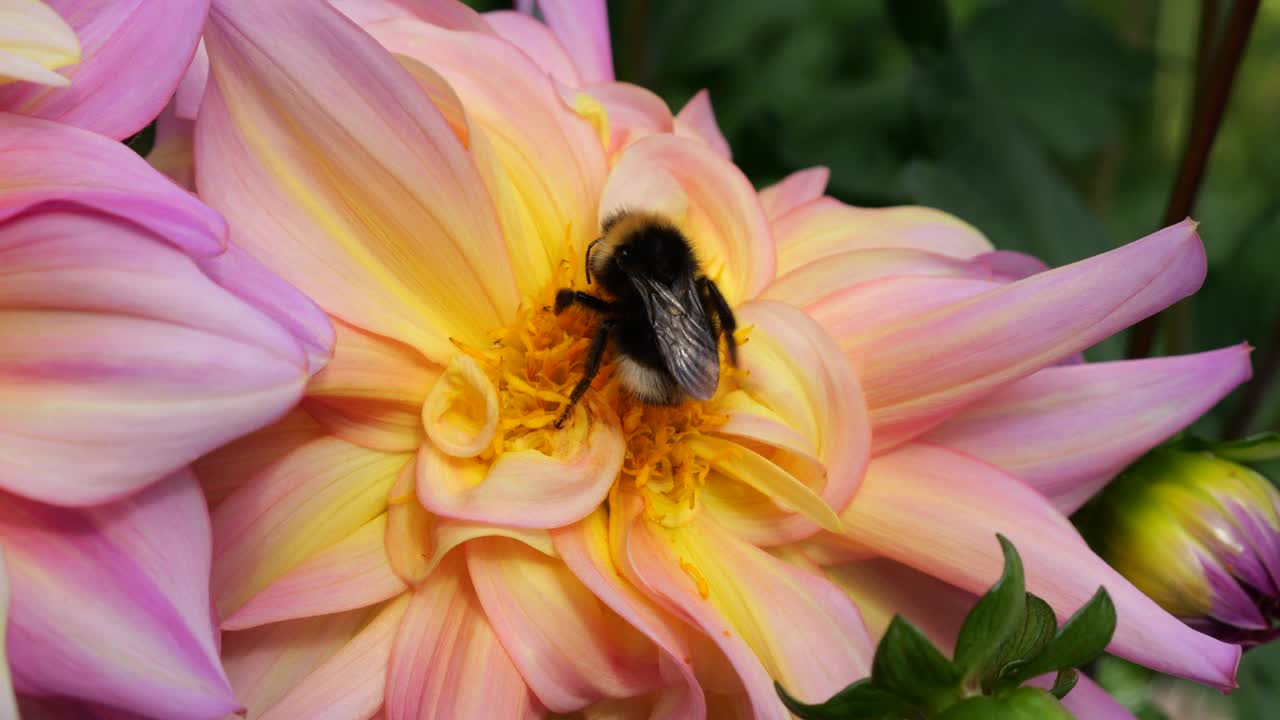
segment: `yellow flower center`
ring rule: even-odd
[[[710,410],[707,403],[690,401],[674,406],[652,406],[635,399],[623,388],[616,369],[616,351],[608,348],[600,373],[561,430],[554,425],[569,402],[570,394],[585,372],[585,362],[599,319],[594,313],[574,306],[557,316],[551,309],[557,289],[570,286],[574,267],[562,261],[549,286],[537,297],[526,299],[511,325],[494,333],[490,348],[474,348],[455,342],[459,349],[476,361],[497,390],[497,426],[488,447],[478,456],[488,462],[508,451],[530,449],[555,457],[585,437],[593,409],[610,408],[619,419],[626,446],[625,460],[615,487],[642,491],[651,516],[665,524],[679,524],[695,506],[697,489],[704,484],[716,458],[701,450],[696,438],[723,425],[729,419]],[[737,372],[722,360],[720,394],[732,388]]]

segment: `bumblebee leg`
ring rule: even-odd
[[[609,336],[614,326],[613,321],[607,320],[601,323],[588,351],[585,363],[584,374],[571,393],[569,402],[555,423],[555,428],[560,429],[578,402],[589,388],[599,372]]]
[[[707,277],[701,277],[698,281],[698,285],[708,309],[709,314],[714,318],[718,332],[724,336],[730,364],[736,367],[737,363],[737,348],[734,333],[737,327],[735,318],[731,309],[715,283]]]
[[[555,299],[554,312],[558,315],[572,305],[577,304],[598,313],[607,313],[610,309],[610,304],[604,300],[583,291],[576,291],[566,288],[558,291]]]

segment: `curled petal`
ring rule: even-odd
[[[417,720],[421,718],[501,717],[519,720],[541,716],[539,705],[499,641],[468,579],[462,552],[451,553],[422,587],[414,593],[395,636],[390,663],[385,675],[386,691],[385,708],[388,720]]]
[[[97,214],[52,210],[30,213],[0,225],[0,265],[6,269],[0,293],[0,487],[46,502],[81,506],[120,497],[198,458],[201,454],[280,417],[299,399],[308,374],[308,359],[292,335],[262,312],[211,281],[191,258],[135,225]]]
[[[660,686],[659,669],[651,646],[599,600],[559,561],[517,542],[501,538],[475,540],[466,545],[467,565],[475,591],[491,625],[511,659],[542,704],[554,712],[574,712],[604,698],[625,698],[644,694]]]
[[[341,612],[371,606],[395,596],[407,588],[390,566],[384,542],[387,526],[387,515],[380,515],[344,539],[312,556],[271,584],[222,623],[222,630],[239,630],[269,623]]]
[[[859,493],[842,515],[853,538],[891,558],[974,593],[984,592],[999,575],[1002,560],[994,535],[1002,532],[1018,548],[1027,570],[1027,589],[1045,599],[1063,620],[1083,605],[1101,584],[1107,588],[1116,606],[1119,622],[1108,651],[1155,669],[1226,689],[1232,687],[1241,649],[1193,631],[1142,594],[1091,551],[1068,521],[1041,494],[993,467],[965,455],[935,446],[910,444],[872,460]]]
[[[773,240],[754,191],[739,169],[702,143],[670,135],[656,135],[636,141],[621,154],[605,186],[600,204],[600,220],[621,209],[646,210],[663,213],[684,230],[699,252],[707,274],[717,282],[732,306],[754,296],[774,277],[775,263]]]
[[[694,95],[675,117],[674,128],[677,135],[693,138],[704,143],[718,154],[727,159],[731,159],[731,151],[728,143],[716,122],[708,91],[704,89]]]
[[[50,7],[39,0],[11,0],[0,7],[0,27],[4,28],[0,38],[0,86],[15,81],[20,81],[64,88],[69,82],[65,76],[53,71],[60,68],[78,63],[81,57],[81,48],[74,30]]]
[[[981,233],[960,219],[938,210],[921,207],[860,208],[846,205],[830,197],[822,197],[777,217],[772,226],[776,244],[779,274],[838,253],[869,248],[909,248],[966,259],[991,251],[992,246]]]
[[[611,556],[608,523],[603,510],[597,510],[577,523],[551,531],[556,551],[569,570],[602,602],[655,644],[662,654],[664,680],[672,687],[664,693],[657,709],[649,717],[653,720],[703,720],[706,716],[704,693],[692,668],[692,651],[683,635],[676,631],[676,623],[641,594],[634,585],[624,579]]]
[[[859,371],[873,419],[876,448],[885,449],[928,430],[967,404],[1002,385],[1025,376],[1089,346],[1191,293],[1200,285],[1205,273],[1205,251],[1189,220],[1105,254],[1033,276],[913,317],[897,315],[878,319],[867,314],[833,332]],[[854,298],[875,289],[872,282],[844,293]],[[855,303],[870,308],[865,297]]]
[[[411,452],[420,447],[425,437],[422,419],[422,407],[429,391],[440,376],[440,369],[430,363],[417,350],[396,341],[364,331],[341,321],[335,321],[336,339],[332,361],[310,381],[303,404],[308,413],[332,433],[350,442],[372,449],[390,452]]]
[[[499,412],[497,391],[489,378],[470,355],[459,353],[451,359],[443,374],[431,389],[422,410],[423,424],[432,443],[439,451],[455,458],[472,458],[491,445],[498,424]]]
[[[874,648],[856,608],[843,592],[820,576],[795,567],[727,533],[704,516],[680,528],[668,530],[642,519],[626,530],[625,555],[641,584],[657,601],[701,631],[724,652],[744,686],[758,718],[787,718],[772,685],[774,678],[803,700],[813,702],[824,700],[851,682],[868,674]]]
[[[537,0],[537,4],[551,30],[573,60],[584,83],[589,84],[614,81],[614,73],[605,0]]]
[[[293,720],[297,718],[342,717],[351,718],[372,717],[383,703],[386,690],[388,668],[402,619],[406,614],[410,598],[405,594],[385,604],[370,621],[336,652],[325,660],[261,715],[261,720]]]
[[[497,35],[521,50],[540,68],[558,82],[571,87],[580,87],[582,83],[576,65],[547,26],[521,12],[500,10],[484,13],[484,19]]]
[[[73,28],[82,48],[80,63],[63,72],[71,83],[63,88],[21,83],[0,87],[0,110],[35,116],[86,129],[119,140],[138,132],[157,116],[172,96],[195,51],[211,0],[117,0],[113,2],[83,2],[79,0],[49,0],[49,5]]]
[[[175,92],[172,105],[175,117],[179,119],[194,121],[196,117],[207,86],[209,74],[209,59],[207,49],[202,39],[198,44],[194,55]]]
[[[830,176],[829,168],[822,166],[817,166],[792,173],[777,183],[759,191],[759,200],[769,222],[773,223],[788,213],[822,197]]]
[[[245,0],[217,0],[205,36],[213,72],[196,129],[197,182],[205,199],[227,217],[238,243],[337,317],[363,329],[410,344],[430,358],[445,359],[454,353],[449,337],[482,346],[487,331],[508,320],[519,300],[494,208],[475,165],[440,113],[410,75],[388,52],[325,3],[293,2],[262,4]],[[298,42],[278,43],[286,35]]]
[[[314,554],[346,538],[386,510],[386,498],[398,472],[413,456],[371,451],[336,438],[323,436],[296,446],[281,444],[274,455],[261,452],[250,438],[201,463],[200,472],[216,475],[225,472],[247,473],[250,479],[223,501],[213,512],[214,557],[213,589],[219,617],[228,617],[256,594]],[[251,467],[255,459],[264,461],[262,467]],[[255,453],[246,463],[245,454]]]
[[[550,456],[535,450],[515,450],[502,453],[489,468],[483,462],[450,457],[431,444],[424,445],[418,456],[417,496],[427,509],[445,517],[522,528],[550,528],[569,524],[587,515],[604,499],[621,469],[625,447],[618,419],[610,408],[598,401],[586,398],[591,424],[585,431],[579,431],[576,424],[565,429],[562,438],[581,433],[586,437],[566,439],[577,444],[568,448],[563,455]]]
[[[5,170],[0,175],[0,222],[17,215],[38,204],[59,201],[71,202],[140,225],[193,256],[212,257],[225,251],[228,226],[219,214],[166,179],[128,148],[95,134],[48,121],[0,112],[0,153],[5,159]]]
[[[222,659],[236,696],[245,706],[247,717],[256,719],[287,694],[322,663],[349,642],[380,608],[367,608],[352,611],[271,624],[243,631],[223,633]]]
[[[219,661],[212,624],[207,583],[210,553],[208,515],[198,486],[189,473],[182,472],[122,500],[88,509],[56,508],[9,495],[0,500],[0,540],[8,560],[11,595],[7,643],[15,688],[23,694],[68,696],[102,703],[148,716],[197,720],[236,711],[238,707]]]
[[[1113,476],[1155,445],[1183,429],[1250,375],[1249,348],[1243,345],[1194,355],[1047,368],[1000,389],[972,405],[925,436],[926,441],[953,448],[982,459],[1022,479],[1043,493],[1066,515],[1076,510]]]

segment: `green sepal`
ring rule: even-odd
[[[1003,572],[998,580],[976,603],[966,618],[958,635],[954,656],[955,665],[966,678],[984,677],[999,668],[1000,654],[1009,641],[1020,635],[1026,620],[1026,599],[1024,570],[1017,550],[1003,535],[997,535],[1004,558]]]
[[[899,615],[894,617],[879,644],[872,663],[871,680],[877,686],[908,701],[924,710],[935,710],[945,706],[958,692],[961,672],[913,625]]]
[[[1100,587],[1096,594],[1065,623],[1037,655],[1011,669],[1010,679],[1020,682],[1045,673],[1083,666],[1097,658],[1103,651],[1114,633],[1116,624],[1116,614],[1114,605],[1105,589]]]
[[[1060,700],[1064,698],[1076,685],[1079,679],[1079,672],[1071,667],[1058,672],[1053,685],[1049,691],[1052,695]]]
[[[1191,450],[1206,450],[1219,457],[1236,462],[1251,463],[1280,459],[1280,432],[1271,431],[1257,434],[1239,440],[1215,442],[1196,438],[1188,438],[1182,442],[1182,446]]]
[[[850,685],[823,703],[815,704],[805,704],[790,696],[780,684],[775,683],[776,689],[784,705],[795,715],[803,720],[897,720],[910,712],[912,708],[910,704],[893,694],[877,687],[867,678]]]
[[[937,716],[936,720],[1075,720],[1074,716],[1067,712],[1050,693],[1040,689],[1027,687],[1016,689],[997,697],[981,696],[966,699],[952,706],[945,712]]]

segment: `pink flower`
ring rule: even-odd
[[[18,0],[10,0],[0,5],[0,26],[6,30],[0,38],[0,112],[12,112],[63,122],[120,140],[144,128],[167,103],[194,53],[209,6],[209,0]]]
[[[213,586],[230,680],[252,717],[535,717],[580,711],[674,718],[786,717],[771,680],[814,702],[867,673],[875,638],[892,612],[902,612],[940,638],[1001,571],[994,533],[1008,535],[1027,561],[1028,589],[1068,614],[1105,583],[1120,613],[1112,652],[1170,673],[1230,688],[1240,650],[1186,628],[1092,554],[1064,516],[1137,456],[1198,416],[1250,372],[1244,348],[1139,363],[1070,364],[1078,352],[1195,290],[1204,276],[1204,253],[1190,221],[1101,256],[1053,271],[993,249],[973,227],[928,208],[853,209],[823,195],[826,170],[807,170],[757,194],[732,162],[704,92],[674,116],[651,92],[612,81],[603,3],[539,2],[550,28],[515,13],[477,15],[458,3],[334,0],[348,18],[319,3],[215,0],[205,36],[212,70],[195,131],[196,182],[203,198],[227,217],[233,240],[317,301],[338,328],[334,359],[310,384],[299,412],[196,463],[213,511]],[[659,211],[687,232],[743,325],[740,368],[726,367],[710,402],[648,408],[621,393],[611,363],[561,432],[553,425],[582,369],[592,318],[548,310],[557,288],[582,284],[583,251],[615,208]],[[1125,715],[1100,689],[1085,685],[1071,699],[1107,718]]]
[[[8,658],[14,688],[20,695],[65,697],[157,718],[216,718],[239,708],[220,663],[208,589],[211,541],[206,503],[186,464],[211,449],[277,419],[296,403],[310,374],[324,362],[332,341],[330,325],[312,304],[226,241],[226,224],[218,214],[161,176],[123,145],[90,132],[36,118],[0,112],[0,276],[0,544],[7,564]],[[0,703],[12,696],[0,681]]]

